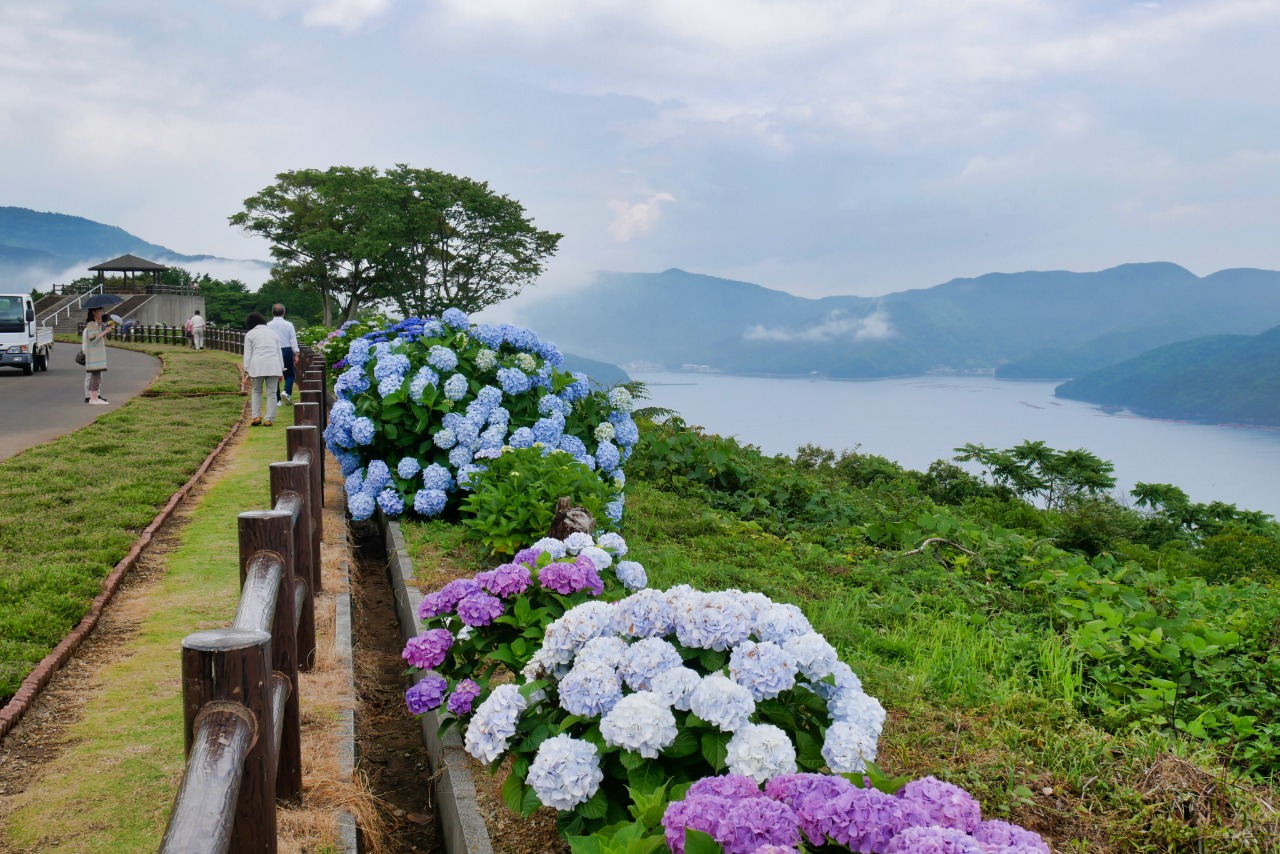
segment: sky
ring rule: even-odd
[[[1280,0],[1182,0],[1132,3],[1084,0],[204,0],[200,2],[0,0],[0,204],[73,214],[113,225],[182,253],[268,259],[269,245],[228,226],[226,219],[281,172],[292,169],[405,164],[468,176],[520,201],[537,226],[565,235],[538,289],[570,288],[595,270],[657,272],[671,267],[762,284],[805,296],[882,294],[990,272],[1041,269],[1096,270],[1132,261],[1174,261],[1201,275],[1231,267],[1280,268]]]

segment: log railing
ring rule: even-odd
[[[231,627],[197,632],[183,639],[181,655],[186,768],[160,848],[164,854],[208,854],[230,852],[276,852],[276,803],[300,803],[302,796],[301,737],[297,672],[311,669],[315,654],[314,595],[320,591],[324,453],[321,436],[325,392],[323,361],[305,349],[298,364],[304,400],[294,405],[295,425],[286,429],[286,461],[270,464],[271,510],[244,512],[238,518],[241,599]]]

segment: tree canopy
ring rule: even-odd
[[[562,235],[536,229],[519,202],[491,191],[485,182],[401,164],[383,173],[373,167],[335,167],[284,172],[276,176],[276,182],[244,201],[244,210],[230,217],[231,224],[271,240],[276,279],[285,285],[321,296],[325,323],[333,323],[333,301],[340,301],[342,318],[353,318],[361,305],[391,300],[405,314],[438,314],[451,305],[470,313],[515,295],[542,272],[544,262],[555,252]]]
[[[958,462],[977,461],[994,482],[1022,498],[1038,497],[1048,509],[1060,508],[1082,496],[1095,496],[1114,487],[1113,464],[1083,449],[1059,451],[1049,447],[1042,441],[1026,441],[1008,450],[992,450],[980,444],[968,443],[956,449]]]

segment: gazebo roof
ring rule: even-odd
[[[152,271],[157,272],[169,270],[167,266],[143,259],[131,254],[126,254],[112,260],[93,266],[87,269],[97,272],[121,272]]]

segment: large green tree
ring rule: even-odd
[[[1048,509],[1059,509],[1081,497],[1093,497],[1106,492],[1115,486],[1114,465],[1083,449],[1059,451],[1049,447],[1042,441],[1026,441],[1008,450],[994,450],[979,444],[969,443],[955,450],[958,454],[954,459],[959,462],[977,461],[994,482],[1023,498],[1038,497]]]
[[[245,209],[229,218],[233,225],[271,240],[276,280],[289,287],[321,295],[325,324],[333,323],[333,303],[340,301],[342,318],[353,318],[361,306],[391,299],[405,314],[437,314],[449,305],[473,312],[517,293],[541,273],[543,263],[555,250],[562,235],[536,230],[518,202],[490,191],[484,183],[439,172],[400,165],[381,173],[374,167],[287,171],[276,176],[276,182],[244,201]]]

